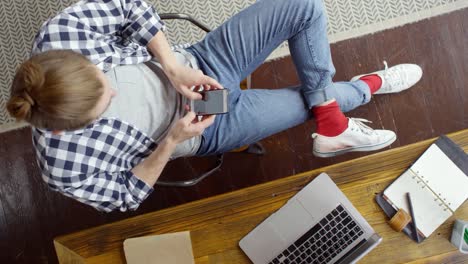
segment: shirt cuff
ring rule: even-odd
[[[128,186],[133,188],[129,188],[129,191],[138,203],[140,203],[143,201],[153,192],[154,188],[150,186],[145,182],[140,179],[131,171],[127,171],[126,174],[126,178],[128,182]]]
[[[147,11],[142,14],[137,20],[130,25],[128,29],[130,30],[129,35],[131,39],[143,46],[146,46],[155,35],[160,31],[165,31],[165,24],[156,13],[152,6]]]

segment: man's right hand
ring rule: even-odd
[[[131,170],[137,177],[151,186],[155,184],[178,144],[197,135],[201,135],[206,128],[213,124],[215,117],[214,115],[207,117],[205,116],[203,120],[199,122],[198,121],[194,112],[189,112],[182,118],[175,123],[174,123],[165,139],[160,142],[155,150],[151,154],[151,155],[136,166]]]
[[[182,118],[175,123],[171,129],[168,135],[168,139],[172,141],[177,144],[178,144],[186,140],[191,138],[202,134],[206,128],[213,124],[215,120],[215,115],[208,116],[204,116],[203,121],[198,121],[195,112],[190,111]]]

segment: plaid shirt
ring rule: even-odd
[[[101,118],[83,129],[64,132],[56,136],[50,131],[33,128],[33,144],[36,149],[37,159],[44,181],[53,189],[99,210],[109,212],[116,209],[123,211],[137,209],[140,203],[154,190],[130,171],[156,148],[156,143],[147,135],[121,120],[109,118]],[[103,71],[107,71],[116,66],[124,64],[137,64],[150,60],[151,56],[145,46],[157,32],[164,29],[164,25],[152,7],[142,0],[82,0],[44,23],[33,44],[33,54],[55,49],[71,49],[86,56]]]

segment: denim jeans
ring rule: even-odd
[[[229,113],[217,116],[214,124],[204,131],[200,148],[196,154],[200,156],[226,152],[241,146],[252,143],[279,132],[302,123],[311,117],[310,108],[331,99],[335,98],[344,113],[370,101],[371,94],[368,87],[363,81],[349,82],[332,82],[335,71],[332,61],[327,34],[327,20],[322,0],[260,0],[237,14],[206,36],[203,40],[187,49],[196,59],[201,70],[207,75],[215,79],[226,88],[230,90],[229,101]],[[279,89],[258,89],[240,90],[239,83],[261,65],[271,52],[287,39],[289,44],[290,52],[301,82],[301,86]]]

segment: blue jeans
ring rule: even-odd
[[[371,96],[368,86],[362,81],[333,83],[332,79],[336,71],[332,62],[329,43],[327,37],[327,21],[322,0],[260,0],[234,16],[215,30],[209,33],[203,40],[186,50],[194,55],[202,71],[207,75],[215,79],[230,91],[229,102],[229,113],[217,116],[214,124],[204,131],[200,148],[196,154],[200,156],[222,153],[255,142],[271,135],[300,124],[311,118],[311,107],[335,98],[344,113],[370,101]],[[260,89],[240,90],[239,83],[261,65],[273,50],[286,40],[289,44],[290,52],[301,82],[301,86],[279,89]]]

